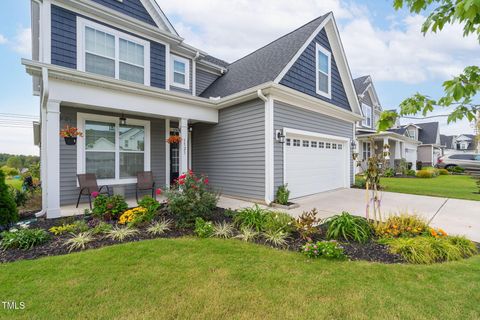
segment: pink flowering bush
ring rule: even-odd
[[[345,257],[344,251],[337,241],[331,240],[333,241],[319,241],[315,243],[308,242],[303,246],[301,250],[307,257],[312,258],[317,258],[321,257],[333,259],[344,259]]]
[[[189,172],[180,175],[175,184],[170,191],[167,192],[167,206],[170,212],[176,215],[182,224],[193,224],[196,218],[200,217],[208,220],[212,212],[216,207],[218,201],[219,195],[208,190],[208,179],[205,175],[198,176],[190,170]]]

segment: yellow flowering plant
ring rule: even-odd
[[[131,225],[135,225],[139,223],[144,221],[144,217],[147,215],[148,211],[146,208],[140,207],[135,207],[124,212],[120,217],[118,221],[118,223],[124,225],[126,224]]]

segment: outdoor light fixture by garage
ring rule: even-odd
[[[121,125],[125,125],[127,124],[127,120],[124,115],[123,112],[121,116],[119,119],[119,124]]]
[[[355,141],[353,140],[352,139],[351,146],[352,157],[355,161],[358,157],[358,152],[356,152],[357,146]]]
[[[285,143],[285,136],[281,130],[276,130],[276,135],[275,133],[276,139],[279,143]]]

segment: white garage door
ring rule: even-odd
[[[311,136],[297,135],[287,135],[285,146],[285,180],[291,193],[291,198],[295,198],[335,189],[348,187],[350,170],[347,143],[345,140],[327,139]]]

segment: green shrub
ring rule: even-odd
[[[241,229],[247,227],[254,229],[258,232],[263,230],[268,210],[260,208],[257,204],[251,208],[245,208],[238,211],[234,218],[235,224]]]
[[[379,224],[375,229],[376,234],[381,237],[412,237],[421,235],[428,231],[428,226],[426,221],[422,218],[416,215],[411,215],[407,213],[402,214],[390,216],[386,221]]]
[[[279,204],[284,205],[288,205],[289,201],[290,192],[287,187],[287,184],[278,187],[276,195],[276,202]]]
[[[71,237],[65,241],[64,245],[68,247],[70,253],[73,250],[84,250],[86,247],[86,245],[94,240],[94,238],[91,232],[81,232],[77,234],[71,233]]]
[[[189,173],[181,175],[175,184],[175,185],[167,194],[168,201],[167,202],[168,208],[170,212],[176,215],[181,224],[185,224],[189,225],[193,223],[197,217],[200,217],[206,219],[210,218],[212,212],[216,207],[219,198],[218,194],[207,191],[208,179],[206,176],[198,177],[191,171]]]
[[[113,229],[113,227],[111,224],[104,222],[101,221],[92,228],[91,231],[92,235],[106,234],[107,233]]]
[[[341,239],[347,240],[352,240],[360,243],[364,243],[370,239],[372,234],[372,230],[370,225],[367,220],[361,217],[357,217],[352,215],[347,212],[342,212],[342,214],[334,216],[330,218],[326,221],[328,225],[327,236],[330,239],[340,240]]]
[[[437,238],[426,236],[410,238],[399,238],[384,240],[381,242],[388,244],[392,253],[399,254],[408,262],[416,264],[428,264],[447,261],[455,261],[475,255],[477,251],[474,244],[470,241],[464,238],[458,237],[451,237]]]
[[[293,217],[286,213],[282,212],[271,211],[267,211],[263,224],[262,229],[264,231],[273,230],[271,231],[281,230],[289,234],[295,230],[295,221]]]
[[[459,166],[450,166],[446,168],[448,169],[447,170],[452,173],[458,173],[456,174],[463,173],[465,172],[465,169]]]
[[[416,176],[416,171],[414,170],[407,170],[406,173],[407,176]]]
[[[11,195],[15,202],[17,207],[21,207],[25,205],[29,198],[29,194],[26,191],[20,190],[17,189],[12,186],[9,186],[9,190],[11,194]]]
[[[448,175],[450,174],[448,170],[444,169],[440,169],[438,171],[440,176],[441,175]]]
[[[366,180],[364,178],[360,177],[356,177],[353,187],[361,189],[365,189],[366,187]]]
[[[19,170],[15,168],[4,165],[0,169],[1,172],[2,170],[6,177],[7,176],[15,176],[19,175]]]
[[[10,229],[10,231],[0,233],[1,240],[0,243],[0,247],[5,250],[10,249],[16,248],[24,250],[27,250],[47,242],[51,238],[48,232],[42,229]]]
[[[125,200],[123,196],[119,195],[108,196],[108,195],[101,194],[96,197],[94,201],[92,213],[94,217],[100,218],[104,220],[109,221],[113,219],[117,219],[122,213],[128,209],[128,205]]]
[[[420,170],[416,172],[416,176],[419,178],[433,178],[434,176],[433,172],[429,170]]]
[[[56,235],[61,235],[67,233],[72,233],[76,231],[76,225],[72,224],[63,224],[63,225],[51,227],[48,231],[53,234]]]
[[[197,217],[195,221],[195,227],[194,232],[198,237],[202,238],[206,238],[212,236],[215,230],[213,223],[209,221],[208,222],[203,219],[204,218],[198,217]]]
[[[2,227],[8,227],[19,220],[18,210],[14,200],[6,185],[5,180],[5,175],[1,169],[0,172],[0,231]]]
[[[161,205],[159,202],[150,196],[145,196],[138,202],[138,206],[142,207],[148,210],[148,211],[147,215],[153,219]]]
[[[395,175],[395,170],[392,168],[388,168],[384,171],[383,176],[386,177],[394,177]]]
[[[418,170],[422,170],[423,169],[423,165],[422,161],[417,161],[416,164],[416,168],[417,172]]]
[[[302,246],[302,253],[310,258],[318,258],[320,257],[332,259],[345,259],[344,249],[337,242],[333,240],[334,241],[321,241],[314,243],[309,242]]]
[[[319,232],[317,225],[321,223],[321,219],[317,217],[318,212],[315,208],[308,212],[304,211],[295,221],[295,226],[300,235],[302,239],[307,241],[311,241],[312,237]]]

